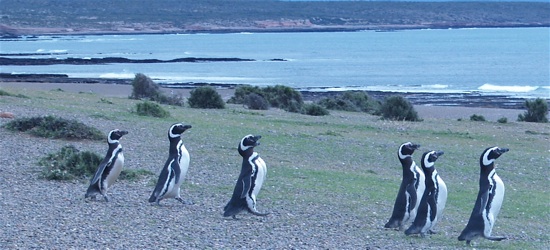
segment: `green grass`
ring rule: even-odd
[[[317,117],[290,113],[275,109],[252,112],[238,105],[228,105],[226,109],[210,110],[160,105],[170,111],[172,117],[166,119],[138,116],[130,112],[138,101],[122,98],[109,98],[55,91],[27,91],[28,100],[9,96],[5,98],[24,107],[56,111],[114,121],[122,126],[137,128],[142,135],[165,139],[167,126],[173,122],[185,122],[194,126],[184,137],[192,158],[189,177],[198,184],[185,184],[184,188],[196,192],[202,191],[225,195],[230,193],[241,164],[235,149],[240,139],[247,134],[259,134],[263,137],[257,150],[268,165],[268,178],[258,200],[290,207],[301,204],[298,208],[311,207],[311,210],[329,208],[337,214],[354,216],[365,221],[362,231],[372,237],[395,237],[396,241],[416,247],[463,248],[465,243],[455,240],[469,218],[476,197],[479,174],[478,158],[484,149],[491,146],[508,147],[510,151],[497,160],[497,172],[506,185],[506,194],[503,206],[493,231],[493,235],[506,235],[511,239],[497,243],[484,240],[475,240],[476,248],[503,249],[540,249],[550,245],[547,229],[550,222],[550,183],[550,153],[550,124],[515,122],[502,123],[447,120],[434,120],[418,122],[385,121],[363,113],[332,111],[330,116]],[[412,141],[423,145],[413,157],[418,164],[423,151],[442,150],[446,153],[436,162],[436,167],[449,188],[449,196],[444,217],[437,227],[438,234],[427,240],[415,237],[403,237],[401,232],[379,230],[389,217],[401,178],[401,169],[396,154],[398,146],[405,141]],[[219,181],[210,183],[201,179],[205,173],[215,173],[222,176]],[[135,151],[144,149],[129,144],[131,133],[123,144]],[[144,143],[143,147],[160,152],[164,156],[166,151]],[[156,175],[142,174],[156,182]],[[9,90],[14,95],[20,94],[19,90]],[[305,215],[311,211],[294,211]],[[124,155],[129,159],[134,151]],[[154,166],[155,172],[161,167]]]

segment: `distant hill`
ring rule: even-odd
[[[0,13],[0,35],[7,36],[49,34],[131,33],[174,33],[197,32],[237,32],[241,31],[262,32],[295,31],[329,31],[370,29],[383,30],[426,28],[501,27],[550,27],[550,2],[412,2],[392,1],[388,2],[376,1],[316,1],[232,0],[164,0],[160,1],[142,0],[95,1],[85,0],[1,0],[2,9]]]

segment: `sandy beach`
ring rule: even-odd
[[[515,121],[520,113],[521,114],[526,110],[516,109],[488,108],[478,107],[444,106],[422,105],[415,105],[415,109],[422,119],[467,119],[474,114],[483,116],[489,121],[495,121],[503,117],[507,118],[510,121]],[[78,83],[52,83],[30,82],[0,82],[0,88],[11,88],[48,91],[60,89],[67,92],[79,93],[80,92],[93,93],[101,96],[123,98],[130,96],[132,89],[132,85],[92,83],[94,84]],[[165,92],[170,93],[179,94],[185,97],[189,96],[191,89],[186,88],[176,89],[172,89],[162,88]],[[234,89],[225,88],[216,89],[225,101],[234,95]]]

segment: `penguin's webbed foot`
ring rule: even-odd
[[[430,231],[429,229],[427,233],[430,234],[438,234],[438,232],[434,230],[430,229]]]
[[[103,195],[103,197],[105,201],[105,202],[109,202],[109,197],[107,195]]]
[[[234,215],[231,217],[235,220],[240,220],[235,216],[237,215]]]
[[[174,198],[183,204],[186,205],[193,205],[195,204],[191,201],[186,201],[184,200],[180,197],[178,197]]]

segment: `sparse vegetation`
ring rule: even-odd
[[[499,123],[503,123],[503,124],[508,122],[508,119],[506,117],[502,117],[498,119],[497,122]]]
[[[251,93],[247,95],[245,99],[244,104],[248,109],[259,110],[265,110],[269,109],[269,102],[262,96],[256,93]]]
[[[389,97],[385,99],[380,108],[380,113],[383,119],[395,120],[416,121],[421,121],[417,113],[414,109],[413,105],[405,98],[401,96],[395,95]]]
[[[123,169],[119,176],[119,180],[135,181],[148,177],[156,175],[152,172],[148,170],[142,169]]]
[[[518,115],[518,121],[532,122],[547,123],[548,121],[547,114],[548,116],[548,106],[547,101],[541,98],[538,98],[534,100],[527,100],[525,101],[525,105],[527,109],[527,111],[523,114]]]
[[[28,97],[22,94],[15,94],[15,95],[1,89],[0,90],[0,96],[9,96],[21,98],[28,98]]]
[[[43,166],[42,177],[49,180],[70,180],[84,178],[93,175],[102,159],[101,156],[89,151],[80,151],[73,145],[63,146],[57,153],[50,153],[39,161],[39,165]]]
[[[372,114],[376,114],[380,107],[380,103],[369,96],[366,92],[358,91],[347,91],[336,97],[329,97],[321,99],[316,103],[327,109],[332,110],[338,110],[358,112],[364,112]]]
[[[102,132],[95,128],[94,128],[75,120],[70,120],[53,116],[45,116],[41,117],[19,118],[4,125],[4,127],[12,131],[27,132],[33,135],[41,137],[59,139],[82,139],[101,140],[105,138]]]
[[[246,103],[251,101],[255,102],[253,106],[257,105],[263,109],[266,105],[261,98],[265,99],[268,103],[266,108],[272,107],[279,108],[289,112],[299,113],[302,112],[304,102],[301,93],[288,86],[279,85],[264,87],[262,88],[255,86],[244,85],[237,88],[233,97],[228,100],[228,103],[243,104],[248,106],[252,103]]]
[[[313,103],[308,103],[303,106],[303,113],[307,115],[318,116],[322,116],[329,115],[329,111],[323,107],[317,104]]]
[[[144,99],[161,103],[162,104],[180,106],[184,105],[183,97],[179,95],[169,96],[165,95],[160,89],[160,86],[147,76],[141,73],[137,73],[135,77],[132,82],[133,89],[130,98],[133,99]]]
[[[138,115],[145,116],[150,116],[160,118],[165,118],[170,117],[170,113],[166,110],[162,108],[163,107],[158,104],[153,102],[145,101],[146,102],[138,103],[136,105],[136,111],[135,111]]]
[[[480,115],[474,114],[470,116],[470,121],[486,121],[485,117],[482,115]]]
[[[189,106],[193,108],[214,109],[225,109],[225,104],[222,98],[218,92],[213,88],[209,86],[203,86],[195,89],[190,92],[190,96],[188,100]]]

